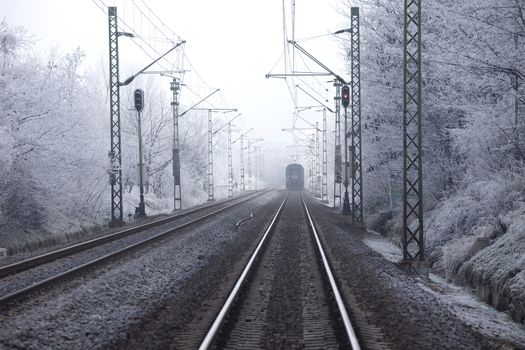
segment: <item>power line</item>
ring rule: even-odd
[[[161,55],[158,50],[149,43],[146,39],[151,39],[151,37],[141,35],[126,21],[121,16],[117,16],[119,24],[123,30],[130,32],[144,44],[145,46],[134,40],[132,40],[134,45],[135,45],[148,57],[153,60],[154,60]],[[156,25],[150,17],[146,15],[144,11],[138,6],[135,0],[132,0],[132,2],[143,18],[144,18],[152,25],[154,29],[164,37],[164,39],[153,37],[155,41],[164,40],[173,44],[173,40],[160,28]],[[207,83],[197,71],[182,48],[182,52],[178,58],[181,68],[183,68],[185,61],[190,65],[191,71],[197,78],[207,89],[211,89],[210,85]],[[175,37],[180,38],[177,34],[166,25],[151,9],[143,0],[140,0],[151,14]],[[90,0],[105,14],[107,14],[107,6],[104,0]],[[185,90],[199,98],[203,97],[187,84],[185,84]],[[167,71],[174,69],[169,69],[160,61],[156,64],[158,64],[161,69]],[[175,64],[164,58],[163,61],[164,61],[173,67]],[[208,101],[206,103],[216,109],[216,105]],[[225,97],[221,94],[224,103],[226,104]],[[146,45],[150,50],[145,49]],[[181,81],[185,79],[182,77]]]
[[[177,34],[168,26],[156,15],[156,13],[151,10],[144,0],[140,0],[144,5],[147,9],[147,10],[151,12],[156,19],[160,22],[160,24],[170,31],[172,35],[177,37],[180,42],[181,38],[178,34]]]
[[[167,39],[172,41],[173,44],[173,40],[167,35],[156,25],[154,21],[151,20],[137,4],[134,0],[132,0],[132,2],[146,20],[148,20],[153,27]],[[148,10],[149,12],[153,14],[160,23],[164,25],[163,23],[157,15],[142,1],[142,2]],[[179,41],[181,40],[180,36],[179,36],[172,31],[170,30],[172,33],[172,35],[177,37]]]

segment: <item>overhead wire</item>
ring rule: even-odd
[[[152,37],[148,36],[140,35],[138,31],[133,28],[122,16],[117,15],[118,24],[123,30],[131,33],[148,47],[158,57],[162,54],[145,39]],[[184,60],[190,65],[191,70],[207,89],[212,89],[198,73],[186,54],[184,49],[182,46],[181,53],[178,63],[182,69],[184,66]],[[164,31],[154,24],[150,17],[145,15],[145,12],[137,5],[136,1],[132,0],[132,3],[142,16],[139,18],[145,18],[164,38],[164,39],[173,44],[173,41]],[[150,13],[170,32],[179,39],[181,38],[163,22],[160,19],[143,0],[141,1]],[[146,48],[135,40],[131,41],[148,57],[153,60],[157,59]],[[105,14],[107,14],[107,6],[104,0],[90,0]],[[195,91],[187,83],[184,88],[197,97],[202,98],[201,94]],[[168,69],[160,60],[157,64],[162,70],[169,71],[174,69]],[[173,68],[175,64],[164,58],[163,61],[165,61]],[[209,101],[204,101],[213,108],[218,107]],[[160,41],[155,35],[153,40]],[[126,8],[124,6],[124,12],[126,12]],[[133,18],[133,22],[136,22],[135,18]]]

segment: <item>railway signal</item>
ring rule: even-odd
[[[142,112],[144,107],[144,91],[141,89],[136,89],[134,92],[134,105],[137,112]]]
[[[138,113],[138,124],[139,158],[138,168],[139,174],[139,181],[140,197],[139,204],[135,211],[135,212],[138,217],[142,217],[146,216],[145,210],[144,195],[144,188],[143,184],[144,170],[142,144],[141,119],[141,113],[144,108],[144,91],[141,89],[136,89],[134,92],[134,100],[135,108]]]
[[[342,88],[342,94],[341,98],[343,107],[346,109],[347,109],[350,103],[350,90],[348,85],[344,85]]]
[[[345,111],[344,116],[344,148],[345,152],[344,161],[344,185],[345,189],[343,201],[343,209],[342,211],[343,215],[350,215],[351,213],[348,188],[349,187],[348,164],[349,166],[348,148],[348,107],[350,103],[350,90],[348,85],[344,85],[341,90],[341,102],[343,106]]]

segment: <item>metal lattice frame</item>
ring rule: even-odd
[[[240,140],[240,157],[241,171],[240,175],[241,179],[241,191],[244,192],[245,190],[245,175],[244,156],[244,147],[243,143],[244,139],[244,135],[241,135]]]
[[[341,83],[337,80],[333,83],[336,89],[335,104],[335,143],[334,156],[335,157],[334,164],[334,207],[340,207],[342,203],[341,204],[342,184],[342,169],[341,165],[342,163],[341,140],[341,134],[340,136],[341,128],[340,124],[341,122]]]
[[[422,79],[421,66],[421,0],[404,0],[404,60],[403,143],[404,149],[403,173],[404,177],[403,196],[404,203],[403,210],[403,230],[402,234],[403,244],[403,259],[407,261],[424,260],[423,211],[422,156],[422,120],[421,83]]]
[[[310,146],[310,153],[311,157],[310,162],[310,191],[314,196],[315,194],[315,177],[316,159],[315,144],[316,146],[315,133],[311,133]]]
[[[228,140],[228,196],[229,198],[233,197],[233,172],[232,151],[232,140],[231,135],[232,131],[231,127],[231,123],[228,123],[227,129],[228,135],[227,134]]]
[[[214,197],[213,171],[213,152],[212,137],[213,133],[212,128],[212,112],[210,109],[208,112],[208,177],[207,191],[208,193],[208,202],[211,202],[215,200]]]
[[[328,190],[327,179],[328,175],[327,160],[327,122],[326,107],[323,110],[323,119],[322,140],[323,144],[322,149],[322,185],[321,198],[323,203],[328,203]]]
[[[109,36],[109,68],[110,90],[110,104],[111,148],[109,154],[111,165],[110,173],[111,195],[111,217],[110,226],[120,226],[124,224],[123,218],[122,201],[122,182],[121,159],[121,142],[120,119],[120,114],[119,77],[118,44],[117,11],[116,7],[108,7]]]
[[[256,144],[253,148],[253,188],[251,189],[258,190],[259,188],[259,168],[258,170],[259,165],[257,159],[257,146]]]
[[[316,152],[315,156],[316,160],[315,167],[315,197],[321,198],[321,188],[322,184],[321,173],[321,169],[320,146],[320,133],[319,124],[317,121],[315,125],[316,130],[315,135],[316,140],[315,141],[315,152]]]
[[[181,180],[180,157],[179,125],[178,122],[179,96],[180,84],[177,79],[173,79],[173,80],[170,84],[170,88],[173,93],[173,99],[171,103],[172,107],[173,115],[173,166],[174,188],[174,210],[182,210],[181,187]]]
[[[249,189],[252,190],[253,190],[252,179],[252,171],[251,152],[251,143],[252,143],[249,139],[248,142],[247,150],[248,154],[247,162],[248,174],[248,179]]]
[[[352,152],[351,156],[352,162],[352,216],[353,222],[363,222],[363,197],[362,174],[362,149],[361,126],[361,101],[360,66],[360,39],[359,16],[359,7],[351,7],[351,59],[352,91],[351,95],[352,129],[351,136]]]

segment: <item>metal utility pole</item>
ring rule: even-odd
[[[291,74],[267,74],[266,77],[276,77],[280,78],[290,76],[312,76],[329,75],[335,77],[336,96],[335,99],[336,103],[335,120],[336,127],[335,128],[335,158],[334,181],[334,206],[341,206],[341,191],[342,193],[341,185],[342,181],[341,177],[342,167],[340,137],[340,90],[341,84],[346,84],[346,81],[339,75],[330,69],[302,47],[294,40],[289,40],[288,43],[292,45],[302,53],[326,71],[326,73],[308,73],[294,72]],[[351,32],[351,29],[342,29],[331,34],[339,34]],[[347,136],[346,133],[346,122],[345,125],[345,141]],[[346,212],[350,212],[349,203]],[[345,145],[345,153],[347,153],[347,148]],[[346,158],[344,162],[348,162]]]
[[[348,188],[349,184],[349,173],[348,140],[348,108],[350,101],[350,93],[348,85],[344,85],[342,89],[342,96],[341,98],[344,109],[344,187],[345,187],[343,203],[343,209],[342,211],[343,215],[350,215],[351,213]]]
[[[261,186],[263,189],[265,184],[264,178],[265,180],[265,155],[264,150],[261,150]]]
[[[258,175],[259,177],[258,170],[258,148],[256,144],[254,147],[254,189],[257,190],[259,189],[259,180]]]
[[[311,133],[311,144],[310,148],[311,152],[311,156],[310,175],[310,189],[311,193],[315,195],[315,171],[316,163],[315,156],[316,158],[315,147],[316,141],[315,137],[315,133]]]
[[[326,108],[323,108],[323,128],[322,132],[323,142],[322,150],[323,148],[323,153],[322,160],[323,158],[322,173],[322,183],[321,198],[323,203],[328,203],[327,182],[328,175],[327,172],[327,133],[327,125]]]
[[[244,192],[245,190],[245,176],[244,157],[244,148],[243,143],[245,135],[243,133],[240,138],[240,155],[241,175],[241,191]]]
[[[363,220],[363,192],[362,169],[362,148],[361,125],[361,97],[360,74],[360,38],[359,7],[351,7],[351,59],[352,89],[351,100],[352,120],[352,132],[351,136],[352,152],[352,221],[360,226],[364,225]]]
[[[422,88],[421,55],[421,0],[404,0],[404,72],[403,127],[403,222],[402,240],[403,250],[403,261],[408,265],[414,267],[416,261],[424,262],[425,258],[424,251],[423,214],[422,139],[422,101],[421,94]]]
[[[178,115],[179,111],[179,98],[180,84],[178,79],[174,78],[170,84],[170,89],[173,94],[173,99],[171,103],[173,114],[173,147],[172,151],[173,163],[174,191],[174,211],[182,209],[181,186],[180,152],[179,127]]]
[[[208,158],[207,156],[208,162],[208,178],[207,182],[208,202],[214,201],[213,174],[213,156],[212,133],[212,111],[208,109]]]
[[[230,112],[236,112],[238,109],[222,108],[205,109],[193,108],[196,110],[207,110],[208,112],[208,164],[207,184],[208,202],[211,202],[215,200],[214,195],[213,172],[213,146],[212,139],[214,134],[224,127],[224,125],[216,131],[213,131],[212,118],[212,112],[221,112],[225,113]]]
[[[138,75],[142,74],[150,67],[171,52],[181,45],[185,43],[185,40],[179,43],[137,73],[125,80],[123,83],[119,82],[119,66],[118,43],[118,36],[135,37],[132,33],[118,32],[117,17],[117,7],[108,7],[109,45],[109,75],[110,91],[109,95],[110,99],[110,125],[111,129],[110,144],[111,149],[108,154],[111,165],[109,170],[111,189],[111,218],[108,226],[114,227],[124,225],[123,217],[122,198],[121,139],[120,120],[120,86],[125,86],[132,82]]]
[[[315,127],[315,152],[316,152],[315,156],[316,160],[315,169],[316,170],[315,174],[316,178],[315,185],[315,196],[319,198],[320,196],[321,198],[321,171],[320,150],[320,143],[319,124],[320,123],[316,122]]]
[[[327,184],[327,170],[326,121],[326,113],[327,109],[334,112],[323,104],[321,104],[322,109],[317,112],[323,112],[323,129],[319,129],[319,123],[312,124],[297,113],[309,109],[316,106],[302,107],[298,108],[296,116],[300,119],[308,124],[312,128],[302,128],[282,129],[282,131],[299,131],[307,137],[309,136],[305,134],[301,130],[315,130],[314,138],[315,148],[311,150],[315,159],[315,164],[312,177],[315,176],[314,183],[315,181],[315,196],[321,198],[323,202],[328,203]],[[322,132],[322,141],[320,135]],[[320,154],[322,151],[322,158]]]
[[[250,190],[254,190],[254,186],[252,174],[252,152],[251,150],[252,144],[256,144],[259,142],[261,142],[265,140],[262,138],[254,138],[252,139],[248,139],[248,147],[247,145],[248,153],[248,177],[250,186]]]
[[[335,104],[335,146],[334,177],[334,207],[341,207],[342,179],[342,163],[341,140],[341,129],[340,125],[341,117],[341,83],[337,80],[335,80],[334,85],[336,89]]]
[[[247,145],[248,153],[248,165],[247,163],[248,171],[248,175],[249,189],[252,190],[253,190],[252,181],[251,160],[251,143],[252,143],[249,139],[248,141],[248,147]]]
[[[252,128],[247,131],[241,134],[237,139],[232,142],[232,144],[240,140],[240,168],[241,166],[240,173],[240,178],[241,184],[240,182],[241,191],[244,192],[245,190],[245,177],[244,156],[244,152],[245,148],[244,145],[244,141],[249,132],[250,132],[254,129]]]
[[[228,198],[234,197],[233,196],[233,173],[232,154],[232,143],[231,134],[232,130],[231,127],[231,122],[229,122],[228,125],[228,178]]]
[[[110,159],[111,167],[109,171],[111,188],[111,218],[108,226],[114,227],[124,225],[123,217],[122,202],[121,142],[120,117],[119,63],[118,58],[118,42],[117,11],[117,7],[108,7],[109,34],[109,70],[110,98],[110,125],[111,129],[110,140],[111,148],[108,155]]]

